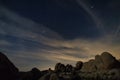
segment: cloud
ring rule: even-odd
[[[0,40],[0,46],[8,46],[12,44],[4,40]]]
[[[47,28],[42,25],[28,19],[26,19],[2,7],[2,9],[0,9],[0,17],[3,17],[1,18],[0,19],[0,46],[3,52],[5,52],[12,62],[14,62],[17,67],[21,70],[28,70],[36,66],[37,67],[41,69],[45,69],[50,67],[48,65],[53,68],[54,66],[57,62],[61,62],[67,64],[67,63],[72,64],[73,64],[77,63],[75,62],[80,60],[85,62],[86,61],[90,59],[93,59],[96,54],[99,54],[105,51],[110,51],[115,56],[118,58],[120,58],[119,51],[120,50],[119,43],[115,43],[117,39],[110,35],[105,35],[100,37],[100,38],[92,40],[86,39],[77,38],[72,40],[66,40],[62,38],[59,34]]]
[[[76,1],[78,4],[80,6],[90,15],[96,25],[98,29],[102,30],[102,33],[105,33],[104,28],[104,23],[102,22],[100,17],[98,17],[98,13],[93,10],[94,9],[90,7],[94,5],[88,4],[87,3],[86,5],[85,0],[76,0]],[[87,1],[88,0],[86,0],[86,1]]]
[[[99,54],[105,51],[109,51],[113,53],[113,55],[117,57],[118,58],[120,57],[118,52],[119,52],[119,43],[116,43],[117,38],[113,39],[113,36],[107,35],[102,37],[101,37],[98,39],[92,40],[84,39],[80,39],[80,38],[72,40],[68,40],[60,41],[61,40],[55,41],[57,40],[50,41],[46,43],[44,43],[44,44],[54,47],[58,48],[59,49],[55,52],[62,52],[60,53],[71,55],[69,54],[74,54],[75,57],[75,55],[79,56],[78,55],[82,57],[95,56],[93,55]]]

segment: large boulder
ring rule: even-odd
[[[65,66],[64,64],[58,63],[55,65],[55,72],[65,72],[66,67]]]
[[[107,52],[104,52],[100,55],[95,56],[95,65],[96,65],[98,70],[110,70],[114,68],[119,68],[120,66],[120,64],[118,60],[116,60],[116,58],[111,55],[111,54]]]
[[[80,70],[82,68],[83,64],[83,62],[82,61],[78,61],[76,64],[75,70]]]
[[[14,65],[4,54],[0,52],[0,80],[14,80],[18,78],[18,74],[19,74],[18,70]]]
[[[107,52],[104,52],[100,55],[96,55],[94,60],[90,60],[90,61],[84,63],[82,68],[81,71],[86,72],[92,72],[104,70],[110,70],[116,68],[120,68],[120,63],[117,59],[116,61],[116,58],[111,55],[111,54]]]
[[[103,62],[103,65],[104,69],[108,69],[119,68],[120,66],[119,61],[117,61],[115,57],[113,57],[110,53],[106,52],[105,52],[101,54],[101,58]]]

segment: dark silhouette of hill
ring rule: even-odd
[[[18,70],[14,65],[4,54],[0,52],[0,80],[16,80],[18,77],[19,71]]]
[[[76,64],[76,65],[74,68],[73,66],[69,64],[65,65],[61,63],[57,63],[54,70],[51,70],[51,68],[47,69],[49,70],[40,71],[39,69],[35,68],[34,68],[27,72],[20,72],[15,66],[4,54],[0,52],[0,80],[120,80],[120,62],[108,52],[104,52],[100,55],[96,55],[95,58],[96,59],[90,60],[87,62],[78,61]]]

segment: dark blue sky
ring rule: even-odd
[[[79,5],[77,1],[73,0],[3,0],[2,3],[4,5],[15,12],[25,17],[33,20],[37,22],[46,26],[54,31],[55,31],[62,35],[64,38],[69,39],[73,39],[77,37],[86,38],[95,38],[100,36],[104,34],[103,33],[100,29],[97,28],[96,23],[92,18],[92,16],[80,5]],[[93,14],[94,16],[94,12],[100,19],[102,14],[102,19],[107,19],[104,17],[109,16],[110,20],[109,18],[110,22],[112,17],[112,19],[115,18],[110,15],[117,14],[117,13],[112,12],[108,8],[106,13],[106,8],[108,7],[107,5],[113,0],[84,0],[84,4],[87,5],[85,6],[91,9],[91,13],[93,10]],[[107,13],[110,11],[111,13]],[[114,2],[116,2],[115,0]]]

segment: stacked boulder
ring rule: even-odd
[[[51,74],[50,76],[50,80],[81,80],[80,76],[75,72],[80,71],[81,67],[82,69],[83,62],[79,61],[75,64],[77,65],[74,67],[72,65],[68,64],[65,66],[64,64],[58,63],[55,65],[55,73]]]

